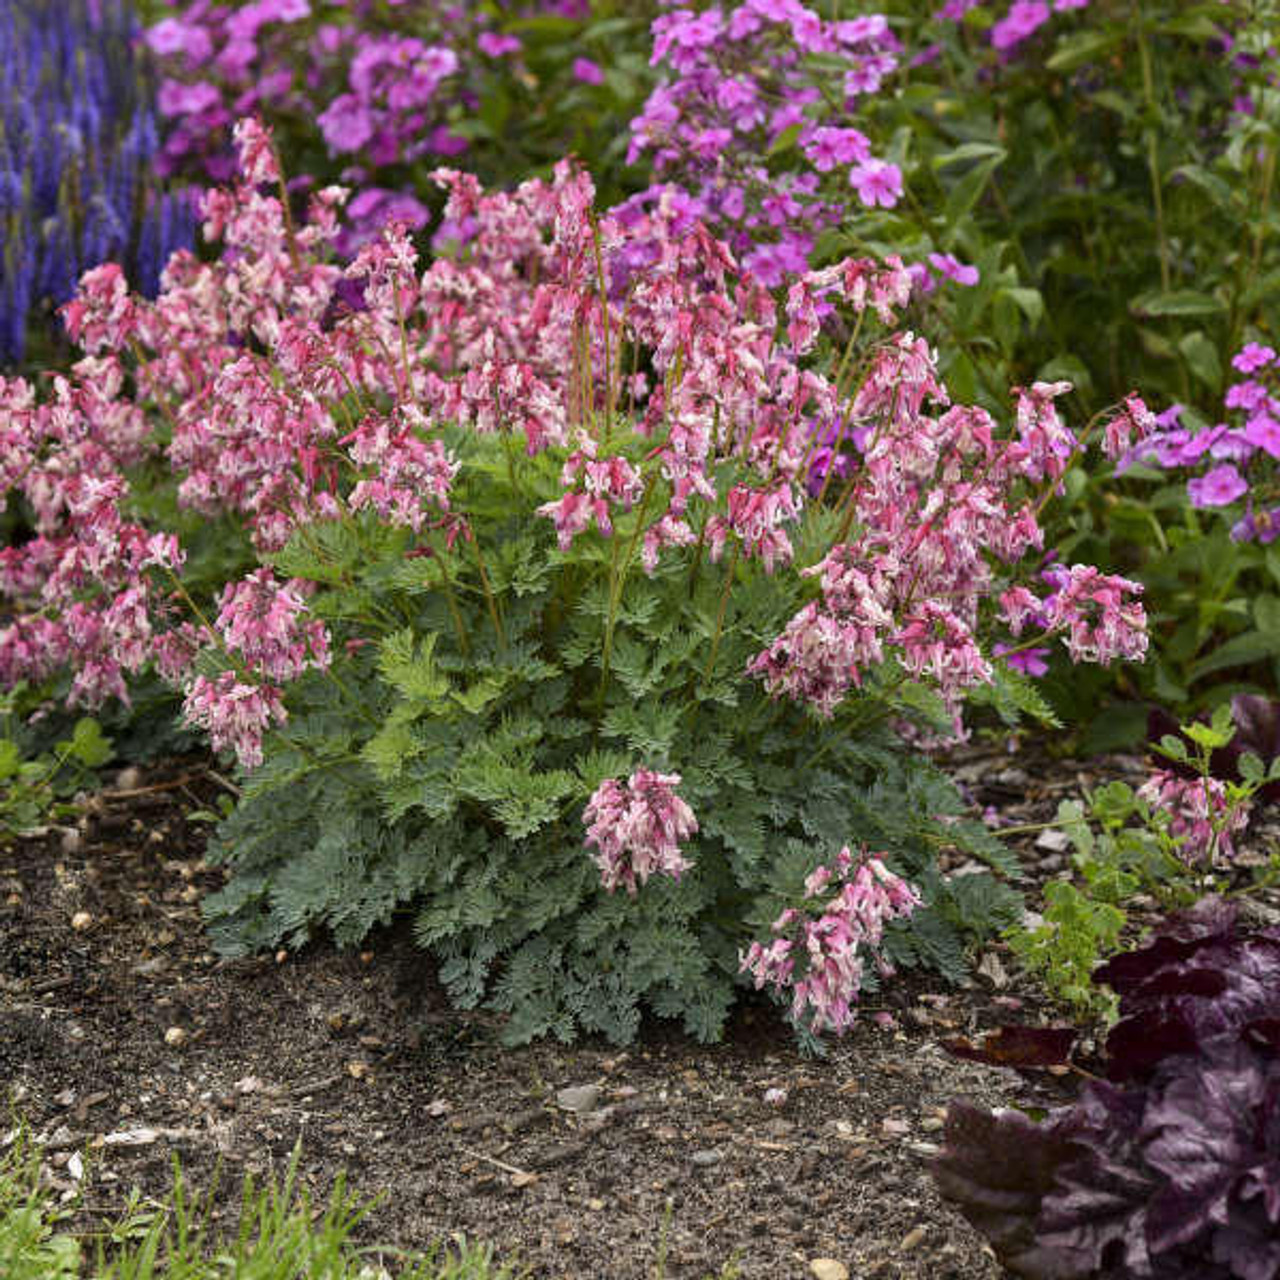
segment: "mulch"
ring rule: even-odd
[[[209,827],[186,816],[210,804],[220,785],[204,759],[190,758],[111,778],[75,828],[55,829],[0,850],[0,1079],[44,1148],[47,1183],[69,1199],[89,1185],[75,1225],[86,1230],[120,1213],[132,1187],[157,1200],[169,1191],[175,1154],[188,1187],[213,1193],[215,1223],[234,1228],[243,1174],[280,1174],[300,1142],[300,1181],[323,1201],[342,1170],[361,1197],[382,1196],[358,1230],[359,1242],[421,1247],[460,1235],[489,1242],[535,1277],[649,1279],[663,1256],[666,1276],[703,1278],[735,1259],[742,1278],[840,1276],[838,1262],[852,1280],[990,1280],[1001,1273],[985,1243],[935,1192],[928,1172],[949,1100],[964,1095],[990,1106],[1048,1107],[1070,1096],[1070,1080],[1046,1073],[1034,1079],[951,1057],[939,1042],[1011,1022],[1055,1019],[994,943],[969,985],[956,990],[917,975],[899,977],[874,998],[893,1026],[864,1018],[821,1059],[800,1057],[773,1004],[744,997],[723,1045],[704,1047],[655,1021],[625,1050],[600,1041],[502,1048],[495,1015],[451,1010],[405,922],[380,931],[357,953],[318,943],[302,951],[228,962],[212,953],[200,928],[200,898],[223,880],[200,859]],[[1141,766],[1123,758],[1083,765],[990,743],[951,762],[978,810],[994,807],[1006,821],[1040,822],[1080,788]],[[1029,834],[1016,841],[1032,884],[1066,872],[1066,854]]]

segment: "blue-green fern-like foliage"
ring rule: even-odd
[[[962,801],[941,771],[887,729],[889,716],[928,714],[930,698],[891,664],[869,674],[862,691],[826,723],[787,701],[771,702],[743,669],[802,604],[803,578],[766,575],[756,562],[711,565],[691,550],[662,560],[652,578],[635,569],[611,610],[609,582],[626,550],[638,513],[619,520],[614,543],[589,534],[561,553],[548,520],[522,513],[559,494],[556,457],[522,461],[518,492],[495,437],[459,436],[454,445],[465,456],[457,495],[483,548],[487,593],[473,554],[408,554],[412,535],[367,519],[309,526],[276,559],[277,570],[321,584],[310,605],[341,638],[346,627],[381,638],[290,689],[290,721],[220,830],[209,855],[234,873],[205,906],[218,948],[230,954],[304,942],[323,931],[349,946],[400,911],[413,911],[416,939],[438,959],[440,979],[457,1006],[505,1011],[508,1042],[597,1032],[620,1044],[635,1037],[643,1009],[676,1020],[701,1041],[716,1041],[740,990],[739,952],[801,894],[804,878],[843,845],[867,846],[921,888],[927,906],[886,936],[886,958],[960,977],[968,943],[1011,922],[1018,910],[1015,862],[981,824],[962,817]],[[701,829],[685,850],[695,865],[678,882],[656,875],[634,894],[606,892],[584,838],[581,811],[599,783],[643,767],[678,772]],[[796,562],[812,563],[831,542],[833,515],[815,507],[805,516]],[[1035,697],[1004,675],[989,699],[1009,716]],[[982,860],[992,870],[950,878],[939,870],[943,850]],[[735,575],[712,671],[707,671],[727,571]],[[608,677],[601,666],[613,614]]]

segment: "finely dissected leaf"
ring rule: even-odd
[[[404,628],[387,636],[379,646],[378,665],[383,678],[405,697],[431,703],[443,699],[450,691],[450,682],[441,672],[432,655],[439,636],[434,632],[418,639],[411,628]]]

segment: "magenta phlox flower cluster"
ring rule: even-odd
[[[1002,55],[1008,56],[1049,22],[1052,13],[1061,13],[1088,8],[1089,0],[1010,0],[1001,16],[992,23],[990,30],[990,41],[993,48]],[[934,13],[935,19],[959,22],[971,11],[988,7],[988,0],[948,0]]]
[[[596,789],[583,813],[587,847],[594,845],[604,887],[611,893],[623,884],[633,896],[649,876],[660,872],[678,880],[693,864],[684,858],[679,845],[700,829],[690,806],[675,793],[682,776],[639,769],[625,783],[609,778]]]
[[[478,5],[405,5],[403,14],[368,0],[348,0],[349,15],[339,22],[310,0],[261,0],[233,5],[194,0],[145,30],[143,40],[160,64],[159,109],[170,124],[159,157],[160,170],[225,183],[237,166],[229,135],[234,120],[260,111],[317,126],[331,156],[353,162],[343,179],[362,184],[334,241],[340,256],[348,256],[394,220],[421,228],[429,219],[429,210],[411,190],[397,190],[376,182],[379,172],[429,156],[454,157],[469,148],[465,133],[453,127],[458,114],[473,112],[486,95],[488,77],[513,74],[506,64],[519,61],[521,37],[493,29],[503,15]],[[583,5],[544,2],[532,10],[584,19]],[[593,84],[593,64],[583,59],[579,79]]]
[[[1232,804],[1228,801],[1224,782],[1215,778],[1185,778],[1166,770],[1156,769],[1137,791],[1137,796],[1151,806],[1154,812],[1168,818],[1170,834],[1179,842],[1179,854],[1190,864],[1200,863],[1211,857],[1230,858],[1234,855],[1233,836],[1243,831],[1249,822],[1250,804],[1245,799]]]
[[[846,846],[837,854],[833,866],[819,865],[805,880],[806,903],[834,887],[838,891],[818,905],[819,915],[809,908],[785,910],[772,925],[773,939],[767,946],[755,941],[740,957],[740,970],[751,973],[757,990],[769,984],[781,991],[791,988],[791,1019],[799,1025],[804,1018],[813,1034],[828,1028],[841,1035],[852,1025],[865,970],[863,952],[869,952],[881,975],[891,977],[892,969],[878,952],[887,921],[910,916],[922,900],[913,887],[887,869],[879,857],[864,854],[857,860]],[[803,958],[799,975],[796,962]]]
[[[1250,341],[1232,358],[1232,367],[1243,376],[1228,388],[1223,403],[1242,425],[1219,423],[1195,432],[1177,425],[1182,407],[1175,406],[1155,420],[1158,428],[1126,452],[1118,469],[1139,461],[1169,469],[1198,469],[1187,481],[1187,493],[1192,506],[1200,509],[1226,507],[1247,498],[1244,512],[1231,528],[1232,537],[1238,541],[1273,542],[1280,533],[1280,507],[1277,503],[1276,464],[1280,457],[1280,362],[1273,347]]]
[[[895,164],[873,155],[870,141],[852,122],[861,98],[877,91],[898,66],[899,43],[882,14],[830,21],[797,0],[751,0],[731,8],[675,8],[654,19],[652,63],[670,70],[671,76],[654,90],[631,127],[630,163],[649,153],[659,182],[678,184],[696,204],[699,216],[726,238],[748,268],[772,288],[788,273],[805,269],[817,232],[840,221],[842,198],[824,194],[825,175],[839,172],[864,206],[892,208],[903,195],[902,174]],[[789,130],[796,134],[790,169],[760,162]]]

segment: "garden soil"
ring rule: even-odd
[[[489,1242],[530,1276],[574,1280],[709,1277],[734,1260],[741,1278],[847,1277],[851,1280],[990,1280],[1001,1273],[984,1241],[934,1191],[928,1170],[949,1100],[963,1095],[990,1105],[1049,1106],[1070,1096],[1070,1081],[1046,1073],[1035,1079],[953,1058],[940,1043],[1015,1020],[1043,1022],[1048,1015],[1009,976],[1008,953],[992,948],[965,989],[908,976],[889,983],[824,1059],[800,1057],[773,1004],[745,999],[723,1044],[708,1048],[657,1022],[625,1049],[597,1041],[503,1049],[498,1017],[451,1010],[404,921],[376,934],[361,952],[339,952],[326,944],[234,962],[214,955],[200,927],[200,898],[223,880],[200,859],[208,826],[185,815],[209,806],[219,784],[205,761],[189,759],[123,774],[91,801],[80,824],[0,849],[0,1086],[44,1146],[45,1178],[60,1196],[85,1190],[74,1225],[88,1231],[120,1214],[132,1188],[157,1201],[169,1192],[175,1156],[190,1190],[213,1194],[215,1227],[234,1230],[244,1174],[281,1176],[298,1144],[300,1179],[315,1202],[324,1202],[342,1170],[358,1196],[381,1198],[356,1231],[359,1244],[422,1248],[459,1237]],[[1012,764],[997,754],[969,756],[957,767],[979,806],[995,805],[1018,820],[1051,816],[1059,798],[1099,779],[1084,766]],[[1023,841],[1031,879],[1062,873],[1064,852]]]

